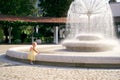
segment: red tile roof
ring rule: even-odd
[[[66,17],[58,17],[60,18],[54,17],[34,17],[30,16],[32,17],[28,16],[30,17],[26,16],[28,17],[24,16],[26,17],[20,16],[12,16],[4,15],[0,15],[0,21],[19,21],[28,22],[32,22],[45,23],[66,23]],[[120,24],[120,17],[114,17],[114,22],[119,22]],[[73,22],[77,22],[79,21],[75,21]]]
[[[66,23],[66,17],[58,17],[60,18],[54,17],[30,17],[16,16],[12,16],[4,15],[0,15],[0,21],[18,21],[29,22],[33,22],[46,23]]]

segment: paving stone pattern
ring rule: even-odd
[[[78,68],[72,67],[64,67],[54,66],[38,65],[30,65],[26,63],[19,62],[10,60],[5,57],[5,54],[0,54],[0,80],[120,80],[120,69],[104,68],[85,68],[79,67],[81,68],[77,67]],[[8,47],[6,48],[4,45],[4,51],[1,50],[1,53],[5,51]]]

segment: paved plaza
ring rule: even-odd
[[[120,68],[95,68],[79,67],[70,67],[64,66],[66,67],[61,66],[63,67],[57,66],[43,65],[39,64],[29,65],[28,63],[19,61],[11,60],[5,57],[5,54],[6,50],[12,47],[26,46],[24,45],[0,45],[0,54],[1,52],[0,57],[0,80],[120,80]]]

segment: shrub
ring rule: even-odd
[[[0,29],[0,44],[3,40],[3,38],[4,34],[2,29]]]
[[[13,43],[18,44],[22,43],[21,42],[21,40],[20,39],[16,39],[16,41],[15,39]]]

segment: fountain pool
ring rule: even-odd
[[[57,45],[39,45],[38,48],[40,51],[42,53],[36,56],[36,61],[55,62],[69,63],[73,63],[96,64],[120,64],[120,47],[118,42],[115,36],[115,31],[114,29],[112,15],[111,10],[109,5],[108,0],[74,0],[71,4],[69,9],[68,12],[67,20],[66,31],[67,36],[66,38],[61,44]],[[26,47],[21,47],[11,48],[7,50],[6,55],[10,57],[21,59],[27,59],[27,50],[28,50],[30,46],[24,46]]]
[[[75,63],[82,64],[80,63],[85,64],[120,64],[120,56],[119,52],[120,54],[119,48],[114,48],[113,50],[109,51],[93,52],[83,52],[71,51],[64,49],[66,48],[61,45],[38,45],[38,49],[42,52],[36,56],[36,61],[51,62],[64,63],[68,63],[77,64]],[[24,47],[19,47],[11,48],[7,50],[6,55],[12,58],[16,58],[22,60],[27,60],[27,57],[28,51],[30,47],[31,46],[22,46]]]

